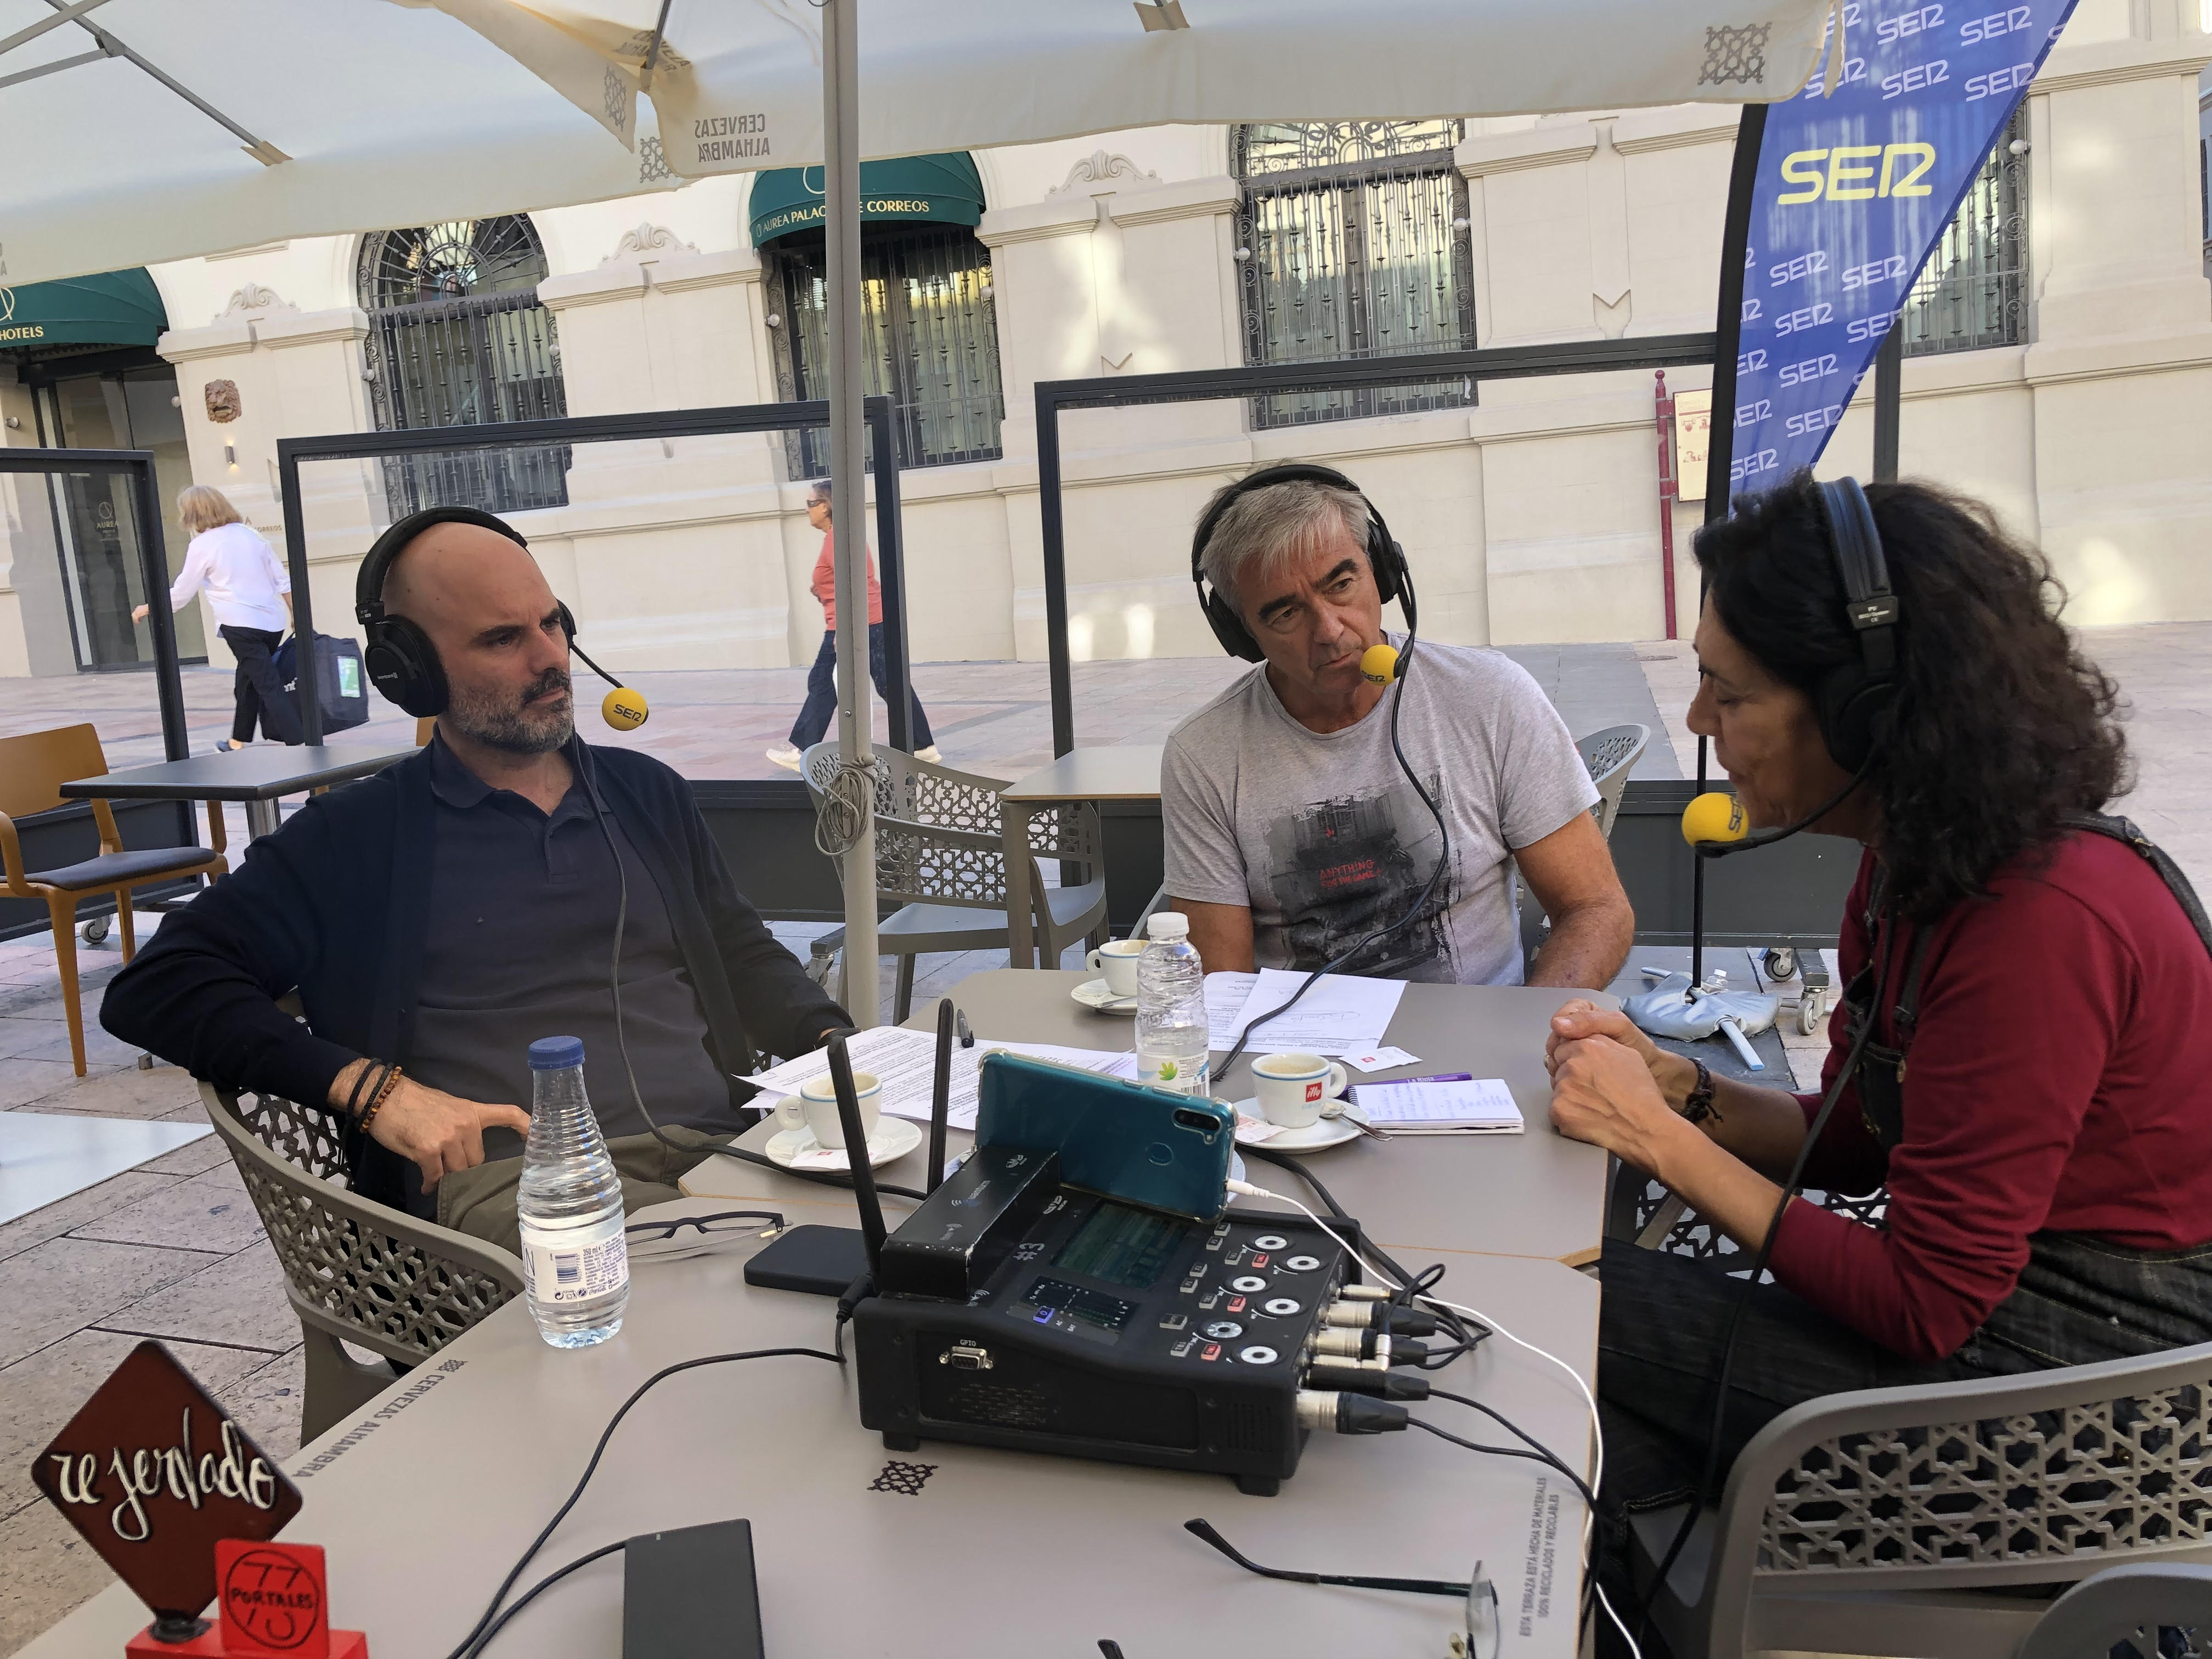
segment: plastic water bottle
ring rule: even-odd
[[[1206,1094],[1209,1082],[1209,1030],[1200,957],[1188,941],[1188,919],[1181,914],[1163,911],[1149,919],[1149,942],[1139,959],[1139,1007],[1135,1022],[1139,1081],[1151,1085],[1200,1096]]]
[[[534,1082],[532,1114],[518,1192],[518,1212],[526,1292],[532,1316],[545,1342],[564,1349],[593,1345],[614,1335],[621,1327],[629,1292],[624,1212],[620,1182],[586,1095],[582,1068],[585,1053],[580,1038],[556,1036],[532,1042],[528,1054]]]

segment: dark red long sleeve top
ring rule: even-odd
[[[1852,1328],[1908,1358],[1951,1355],[2014,1288],[2038,1231],[2084,1233],[2131,1249],[2181,1249],[2212,1240],[2212,959],[2159,876],[2131,849],[2100,835],[2071,834],[2045,862],[2024,856],[1990,882],[1991,898],[1964,902],[1936,925],[1903,1085],[1903,1140],[1887,1157],[1859,1114],[1855,1085],[1846,1087],[1808,1164],[1807,1187],[1854,1194],[1889,1186],[1886,1229],[1868,1227],[1800,1200],[1785,1212],[1770,1263],[1778,1281]],[[1874,862],[1867,856],[1849,902],[1838,954],[1846,985],[1874,948],[1863,917]],[[1876,1042],[1896,1045],[1891,1018],[1915,932],[1902,922],[1889,930],[1890,990],[1877,1019]],[[1847,1054],[1846,1020],[1832,1018],[1824,1092]],[[1810,1123],[1821,1096],[1797,1097]]]

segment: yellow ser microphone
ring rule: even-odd
[[[1399,674],[1400,651],[1385,641],[1368,647],[1363,654],[1360,664],[1363,675],[1368,681],[1379,685],[1389,685]]]
[[[1685,840],[1693,847],[1702,843],[1734,843],[1746,839],[1749,826],[1741,802],[1735,796],[1718,792],[1711,792],[1696,796],[1686,806],[1681,817],[1681,829]]]
[[[601,706],[603,718],[611,727],[623,731],[635,730],[649,719],[649,704],[643,693],[623,684],[576,647],[572,636],[570,643],[571,651],[595,673],[615,687],[604,697]]]

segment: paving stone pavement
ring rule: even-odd
[[[296,1449],[303,1376],[299,1328],[283,1297],[275,1259],[220,1142],[210,1136],[0,1227],[0,1656],[13,1651],[110,1581],[111,1576],[24,1479],[31,1458],[136,1340],[158,1335],[273,1454]],[[173,1066],[138,1072],[133,1054],[98,1030],[98,998],[121,964],[113,935],[101,947],[81,947],[91,1061],[86,1079],[71,1074],[51,941],[0,942],[0,1109],[167,1120],[204,1121],[193,1085]],[[2212,623],[2092,630],[2083,641],[2128,696],[2140,781],[2125,809],[2212,890],[2212,787],[2207,770]],[[1631,720],[1655,727],[1638,777],[1692,775],[1695,746],[1680,718],[1694,684],[1694,660],[1684,641],[1628,645],[1515,647],[1511,653],[1536,678],[1577,733]],[[783,777],[760,754],[782,737],[801,695],[804,670],[638,676],[656,708],[640,744],[694,777]],[[985,773],[1012,777],[1049,757],[1049,714],[1043,665],[1026,664],[923,664],[915,676],[949,759]],[[1075,665],[1079,742],[1158,742],[1181,716],[1228,683],[1242,665],[1211,659]],[[0,736],[91,717],[99,724],[112,766],[160,758],[159,728],[149,679],[117,675],[0,682]],[[229,676],[201,670],[185,675],[194,751],[205,750],[228,726]],[[923,957],[915,993],[923,1001],[975,972],[1006,963],[1003,951]],[[387,712],[344,741],[411,742],[410,723]],[[1816,1073],[1824,1036],[1804,1039],[1785,1034],[1801,1087]],[[823,926],[777,924],[775,931],[801,959]],[[885,958],[878,989],[888,1016],[894,965]],[[232,814],[233,840],[244,842],[243,817]]]

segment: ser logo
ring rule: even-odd
[[[1753,425],[1770,417],[1772,411],[1771,401],[1764,398],[1735,405],[1734,424],[1738,430]]]
[[[1948,59],[1938,58],[1883,77],[1881,83],[1881,97],[1886,101],[1908,92],[1919,91],[1949,82]]]
[[[1839,357],[1834,354],[1825,355],[1782,365],[1778,373],[1778,385],[1787,387],[1808,384],[1837,372],[1839,367]]]
[[[1826,251],[1816,250],[1769,266],[1769,287],[1777,287],[1827,271],[1829,264]]]
[[[1832,404],[1800,415],[1789,416],[1784,422],[1788,435],[1795,438],[1805,437],[1835,426],[1841,420],[1842,404]]]
[[[1833,307],[1829,301],[1818,301],[1812,305],[1782,314],[1774,320],[1774,331],[1778,335],[1786,335],[1826,325],[1832,319]]]
[[[1778,451],[1768,447],[1733,461],[1730,469],[1731,483],[1737,483],[1762,472],[1773,470],[1778,466]]]
[[[2018,5],[2004,10],[1967,19],[1960,25],[1960,39],[1963,44],[1978,44],[1995,40],[2006,34],[2027,29],[2032,22],[2033,12],[2030,6]]]
[[[1784,182],[1802,187],[1775,197],[1776,205],[1802,204],[1822,199],[1850,200],[1930,195],[1932,188],[1921,181],[1936,163],[1937,152],[1930,143],[1914,141],[1885,145],[1850,145],[1794,151],[1783,157],[1779,173]]]
[[[1893,45],[1900,40],[1923,33],[1941,26],[1944,16],[1944,7],[1939,3],[1933,3],[1878,21],[1875,33],[1878,41],[1884,46]]]
[[[1966,82],[1966,101],[1972,101],[1989,97],[2004,94],[2026,85],[2032,80],[2035,69],[2034,62],[2029,61],[2017,64],[2007,69],[1968,77]]]
[[[1888,331],[1899,313],[1892,312],[1874,317],[1853,319],[1847,324],[1847,339],[1850,343],[1859,343],[1881,340]]]
[[[1768,365],[1768,355],[1765,348],[1757,348],[1739,355],[1737,367],[1739,377],[1765,370]]]
[[[1846,291],[1874,287],[1882,282],[1905,276],[1908,268],[1905,255],[1898,254],[1862,264],[1845,268],[1841,274],[1841,287]]]

